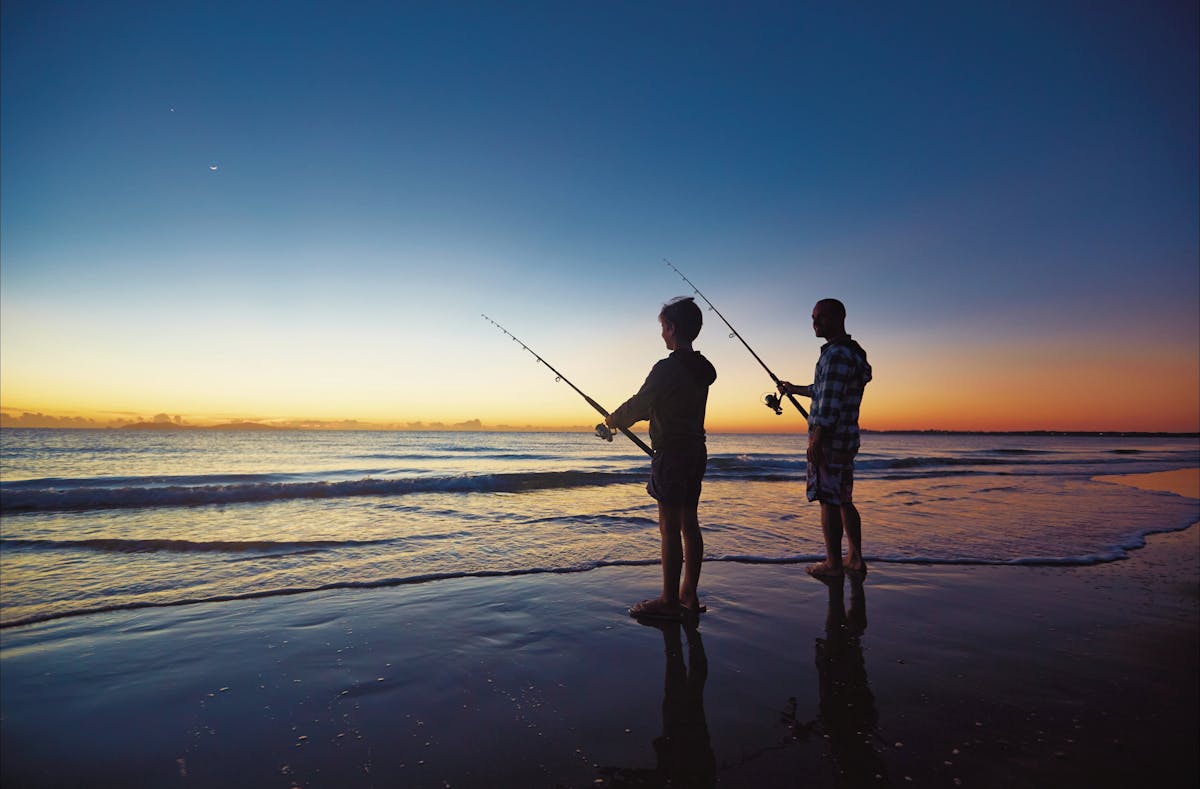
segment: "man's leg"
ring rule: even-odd
[[[827,554],[826,563],[831,575],[838,575],[842,573],[842,564],[841,545],[843,533],[842,510],[840,505],[828,504],[821,502],[821,523]]]
[[[821,526],[826,549],[826,559],[808,567],[807,572],[815,577],[840,578],[844,573],[841,552],[841,544],[843,529],[841,514],[841,475],[840,468],[824,460],[820,464],[810,462],[808,468],[808,499],[819,501]]]
[[[840,512],[847,539],[848,548],[844,563],[845,569],[852,573],[860,576],[865,575],[867,568],[862,552],[861,518],[853,503],[854,467],[852,460],[844,468],[842,475],[839,498],[841,503]]]
[[[848,569],[859,571],[865,567],[862,552],[861,518],[854,504],[850,502],[844,502],[840,508],[840,515],[847,539],[848,549],[845,559],[845,565]]]

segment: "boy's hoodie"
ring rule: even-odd
[[[628,427],[641,420],[649,419],[651,444],[656,451],[673,447],[692,447],[703,444],[705,440],[704,422],[708,388],[717,378],[715,367],[699,352],[675,350],[666,358],[656,363],[638,392],[613,412],[613,422],[620,427]]]

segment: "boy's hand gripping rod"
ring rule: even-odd
[[[693,290],[726,325],[731,331],[730,337],[736,337],[746,348],[754,358],[763,368],[777,386],[781,383],[780,379],[773,373],[736,330],[704,294],[676,267],[668,259],[663,258],[664,262],[682,278]],[[779,396],[772,393],[766,395],[763,403],[778,415],[782,414],[781,402]],[[804,418],[808,419],[808,414],[791,393],[785,395]]]
[[[495,326],[538,360],[555,374],[556,380],[564,382],[578,393],[590,405],[603,416],[607,418],[611,414],[586,394],[513,334],[485,314],[481,314],[484,319]],[[649,456],[654,457],[654,451],[627,428],[618,429]],[[613,434],[606,424],[602,422],[596,426],[596,435],[610,442],[613,440]]]

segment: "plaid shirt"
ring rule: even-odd
[[[847,334],[845,338],[822,345],[814,376],[814,382],[810,388],[812,400],[809,419],[810,432],[817,426],[824,428],[829,440],[828,448],[835,453],[856,453],[860,444],[858,421],[861,402],[866,384],[872,380],[872,371],[864,352]]]

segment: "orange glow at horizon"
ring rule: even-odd
[[[899,384],[872,384],[864,401],[861,424],[867,430],[1102,430],[1106,432],[1200,433],[1200,406],[1189,387],[1158,387],[1155,379],[1131,379],[1119,392],[1094,375],[1079,373],[1075,387],[1055,386],[1057,379],[1030,374],[1019,387],[993,377],[961,380],[959,389],[940,391]],[[43,414],[55,420],[82,418],[101,424],[151,420],[158,414],[179,415],[187,424],[210,424],[234,421],[360,423],[367,427],[402,427],[420,423],[453,426],[478,420],[483,428],[581,429],[600,416],[570,393],[561,392],[537,411],[463,406],[450,410],[363,410],[327,408],[317,410],[269,409],[236,409],[108,408],[65,399],[5,398],[0,407],[7,424],[24,413]],[[756,398],[711,398],[706,425],[712,433],[804,433],[805,420],[785,399],[783,415],[776,415]],[[806,410],[810,405],[808,398],[797,398]],[[1026,392],[1037,392],[1036,406]],[[1130,412],[1129,403],[1139,403],[1140,409]]]
[[[455,426],[478,422],[485,428],[579,429],[595,424],[599,417],[578,395],[520,349],[483,334],[483,354],[473,347],[432,349],[416,345],[398,346],[386,365],[363,353],[277,354],[270,364],[213,355],[194,362],[163,360],[150,367],[137,356],[111,353],[107,358],[70,348],[53,356],[35,355],[36,345],[6,354],[0,384],[0,408],[10,426],[25,412],[46,414],[48,423],[80,416],[98,425],[151,419],[164,413],[199,426],[233,421],[355,423],[367,426],[406,427],[416,423]],[[875,374],[862,404],[861,427],[877,430],[1200,432],[1200,354],[1185,340],[1149,348],[1130,341],[1088,344],[1070,336],[1031,342],[1014,337],[987,344],[897,333],[867,345]],[[570,338],[545,333],[537,339],[541,350],[592,397],[611,410],[636,391],[650,366],[664,354],[657,338],[640,325],[612,333],[582,356]],[[718,369],[718,378],[710,392],[706,424],[711,432],[803,432],[807,425],[788,401],[779,417],[762,405],[762,395],[774,388],[762,368],[736,345],[722,345],[718,334],[702,348]],[[817,340],[791,338],[767,349],[781,379],[807,384],[818,352]]]

